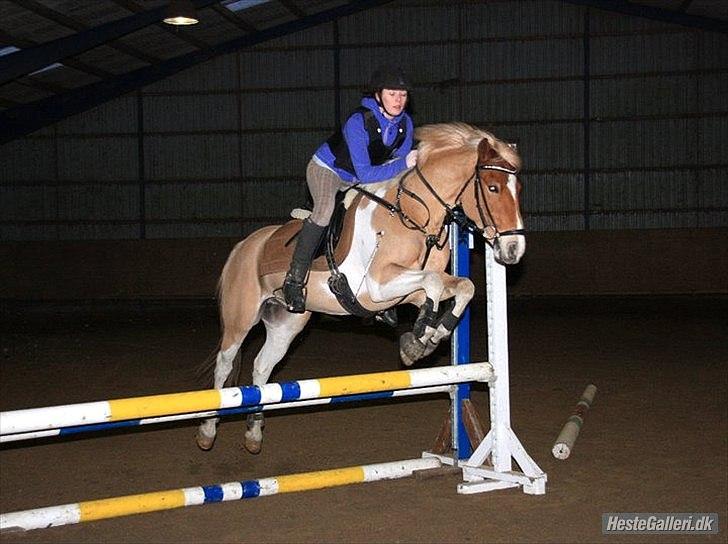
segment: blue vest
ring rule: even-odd
[[[354,110],[353,115],[358,113],[362,115],[369,140],[367,149],[371,165],[380,165],[393,158],[393,154],[402,144],[406,137],[407,126],[405,116],[399,122],[396,135],[392,143],[388,146],[384,144],[379,123],[374,113],[368,108],[361,106]],[[335,158],[334,166],[348,172],[356,178],[356,173],[353,166],[348,146],[344,138],[342,130],[340,129],[326,141]]]

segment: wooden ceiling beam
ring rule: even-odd
[[[74,59],[69,58],[63,60],[63,64],[66,66],[94,76],[103,79],[113,76],[114,74]],[[0,41],[9,45],[13,45],[22,49],[28,49],[39,46],[38,42],[10,34],[0,28]]]
[[[244,31],[250,33],[258,31],[258,28],[251,24],[240,15],[218,4],[212,6],[213,10],[228,21]]]

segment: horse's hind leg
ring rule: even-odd
[[[223,388],[228,377],[232,371],[234,362],[247,331],[237,340],[232,342],[224,340],[220,350],[217,354],[214,372],[214,388],[219,389]],[[206,451],[211,449],[214,443],[216,436],[216,429],[219,418],[210,418],[205,420],[200,424],[196,437],[196,443],[201,449]]]
[[[268,303],[263,312],[262,319],[266,328],[266,339],[263,346],[255,358],[252,376],[254,385],[261,386],[266,384],[275,366],[286,354],[292,341],[305,326],[310,318],[310,311],[300,314],[290,313],[280,305]],[[262,441],[262,429],[264,425],[263,412],[248,415],[244,446],[250,453],[256,454],[260,452]]]

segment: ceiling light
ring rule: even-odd
[[[162,20],[166,23],[172,25],[193,25],[199,22],[196,12],[191,0],[170,0],[166,17]]]

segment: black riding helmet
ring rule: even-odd
[[[393,66],[383,66],[376,69],[372,74],[369,80],[368,87],[368,91],[373,95],[382,91],[382,89],[403,90],[410,91],[410,85],[408,80],[403,72],[399,67]]]

